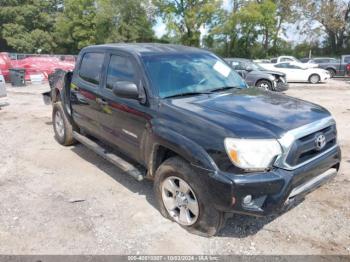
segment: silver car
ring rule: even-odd
[[[288,85],[285,74],[280,72],[266,70],[257,64],[247,59],[239,58],[225,58],[226,62],[238,73],[243,77],[249,86],[253,86],[267,90],[280,92],[288,89]]]

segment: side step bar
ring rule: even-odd
[[[143,180],[144,176],[140,170],[136,167],[115,154],[107,151],[101,146],[92,140],[76,132],[73,132],[73,137],[82,144],[84,145],[93,151],[97,154],[113,164],[134,178],[139,181]]]

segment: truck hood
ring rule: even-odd
[[[246,89],[235,89],[231,92],[208,94],[210,95],[201,95],[184,98],[179,98],[171,99],[167,102],[181,110],[190,111],[195,114],[208,121],[214,122],[229,131],[241,137],[281,137],[285,132],[321,119],[329,116],[330,114],[327,110],[317,105],[281,94],[263,91],[255,88],[248,88]]]

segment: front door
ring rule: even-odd
[[[122,152],[136,161],[141,162],[143,158],[140,147],[144,132],[145,132],[147,123],[150,118],[148,113],[149,111],[149,107],[140,103],[139,100],[122,98],[115,95],[112,90],[113,88],[113,84],[119,81],[128,81],[133,82],[138,85],[138,89],[143,88],[139,70],[133,57],[119,53],[114,53],[109,55],[106,74],[103,84],[101,96],[104,102],[106,103],[102,111],[103,113],[101,117],[100,122],[104,138],[110,143],[117,147]]]
[[[100,132],[99,119],[101,112],[99,101],[99,97],[101,92],[100,88],[102,76],[105,53],[93,52],[86,52],[82,57],[80,63],[75,70],[71,84],[70,93],[71,97],[70,97],[74,121],[84,130],[94,135],[98,136]]]

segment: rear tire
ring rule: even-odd
[[[52,119],[55,135],[56,140],[61,144],[67,146],[71,145],[75,143],[75,141],[73,137],[73,128],[64,111],[61,102],[55,102],[53,105]]]
[[[267,80],[260,80],[256,83],[256,87],[257,87],[264,90],[269,91],[275,91],[271,82]]]
[[[208,237],[217,234],[223,225],[225,221],[224,213],[217,210],[213,207],[210,200],[207,195],[204,188],[200,186],[198,178],[188,162],[178,157],[172,157],[163,162],[156,172],[154,183],[154,190],[158,206],[161,214],[165,217],[175,222],[188,231],[195,234]],[[182,212],[186,213],[185,220],[181,220]]]
[[[311,84],[315,84],[319,83],[321,78],[320,77],[318,74],[313,74],[309,77],[309,81]]]

